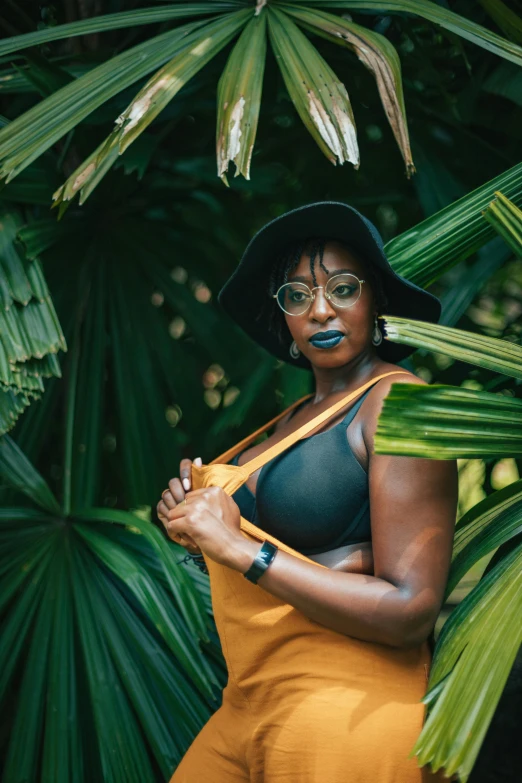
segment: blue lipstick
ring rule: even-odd
[[[342,340],[345,335],[341,332],[337,330],[328,330],[328,331],[317,333],[310,338],[309,341],[314,347],[324,349],[335,347]]]

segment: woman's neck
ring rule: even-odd
[[[376,356],[357,356],[353,361],[339,367],[331,368],[313,367],[315,382],[315,393],[314,398],[310,400],[310,404],[316,404],[336,393],[347,392],[358,387],[385,367],[386,363]]]

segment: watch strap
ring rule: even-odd
[[[249,568],[244,574],[245,578],[255,584],[260,577],[267,569],[273,560],[278,550],[277,546],[266,540],[265,540]]]

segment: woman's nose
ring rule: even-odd
[[[322,320],[332,315],[336,314],[334,309],[325,295],[323,287],[320,288],[316,288],[314,292],[315,296],[310,308],[310,314],[313,318]]]

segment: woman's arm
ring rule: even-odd
[[[312,620],[341,633],[361,639],[399,647],[417,646],[429,636],[441,608],[451,557],[458,492],[457,464],[455,460],[434,460],[373,454],[373,439],[382,402],[394,380],[384,379],[375,386],[365,402],[367,406],[361,433],[369,455],[369,482],[374,568],[374,576],[333,571],[299,559],[281,550],[258,582],[262,588],[295,607]],[[259,549],[259,543],[241,536],[230,556],[229,566],[245,573]],[[410,382],[424,383],[413,375]]]

